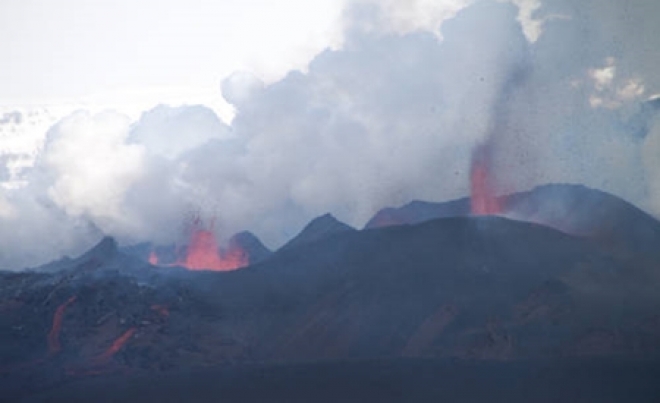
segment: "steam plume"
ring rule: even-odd
[[[438,18],[422,19],[394,1],[381,8],[374,2],[352,2],[346,12],[344,47],[319,53],[304,72],[294,71],[281,80],[267,85],[248,73],[237,73],[222,84],[223,93],[236,109],[236,117],[228,126],[202,105],[158,106],[134,122],[116,111],[95,115],[82,111],[67,117],[51,128],[33,169],[24,175],[25,187],[0,191],[0,268],[20,269],[68,254],[80,253],[108,233],[124,244],[145,241],[160,243],[183,242],[181,227],[187,214],[196,210],[205,218],[216,217],[214,235],[221,243],[240,230],[251,230],[273,248],[282,244],[314,217],[329,212],[355,227],[363,225],[379,208],[419,199],[442,201],[470,194],[471,158],[479,146],[488,156],[488,173],[496,193],[507,193],[549,182],[581,183],[620,195],[653,212],[660,212],[657,157],[658,127],[653,107],[648,113],[649,97],[660,92],[660,60],[656,49],[660,27],[653,19],[660,14],[660,2],[639,0],[634,8],[618,2],[546,0],[523,20],[515,5],[485,0],[458,5]],[[389,29],[371,29],[389,23]]]

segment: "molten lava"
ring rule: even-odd
[[[156,255],[155,251],[151,251],[149,256],[148,261],[151,265],[158,265],[158,261],[159,262],[157,254]]]
[[[241,248],[235,245],[230,248],[222,254],[219,252],[215,236],[212,231],[198,229],[192,234],[185,258],[181,263],[183,266],[192,270],[202,270],[206,269],[210,270],[221,271],[233,270],[247,265],[247,256]]]
[[[72,304],[76,300],[76,296],[72,296],[66,301],[57,307],[53,319],[52,327],[49,333],[47,338],[48,342],[49,353],[52,354],[58,353],[61,349],[61,343],[60,345],[59,335],[61,330],[63,317],[66,310],[68,306]]]
[[[489,149],[485,144],[477,147],[473,153],[470,177],[471,185],[471,210],[473,215],[495,215],[502,212],[502,207],[498,198],[495,192],[495,186],[491,168]]]
[[[133,335],[136,331],[136,327],[131,327],[113,342],[109,348],[94,360],[98,363],[102,363],[109,360],[113,356],[120,350]]]
[[[231,243],[227,249],[221,251],[218,247],[218,243],[213,231],[207,229],[201,228],[201,222],[196,220],[190,234],[188,245],[184,250],[182,255],[174,264],[162,264],[158,256],[153,250],[150,254],[149,261],[152,265],[181,266],[191,270],[199,270],[228,271],[237,269],[248,265],[249,261],[247,253],[236,243]]]

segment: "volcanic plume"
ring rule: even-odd
[[[490,146],[486,143],[477,146],[473,152],[472,157],[470,177],[471,185],[471,211],[473,215],[495,215],[501,213],[502,207],[496,193],[496,188],[492,170]]]

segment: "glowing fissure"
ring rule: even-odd
[[[75,302],[76,298],[77,297],[73,296],[66,301],[58,306],[54,314],[53,319],[52,326],[47,338],[48,344],[49,354],[55,354],[61,351],[61,344],[59,338],[60,333],[65,312],[68,306]]]
[[[495,215],[502,212],[502,207],[500,201],[497,196],[495,186],[490,160],[490,153],[487,145],[480,145],[473,151],[470,176],[471,188],[471,211],[473,215]]]
[[[110,347],[94,360],[98,363],[102,363],[109,360],[111,358],[122,348],[133,335],[137,330],[135,327],[131,327],[126,331],[112,343]]]

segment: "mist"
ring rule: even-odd
[[[214,223],[214,230],[223,241],[238,231],[251,230],[270,247],[278,247],[297,233],[309,220],[328,211],[351,226],[360,227],[381,207],[400,205],[415,199],[441,201],[468,196],[471,158],[475,147],[488,143],[490,169],[500,193],[512,193],[550,182],[579,183],[616,194],[656,215],[660,214],[660,128],[653,96],[660,93],[657,45],[660,28],[653,20],[660,12],[660,3],[647,1],[605,4],[597,1],[519,1],[515,4],[485,1],[447,3],[447,7],[428,10],[418,3],[357,1],[348,4],[344,13],[344,45],[318,53],[303,71],[292,71],[279,81],[266,83],[248,72],[236,72],[218,85],[223,97],[236,108],[234,120],[224,123],[207,105],[160,105],[134,120],[117,111],[77,111],[51,127],[32,167],[21,174],[25,185],[0,189],[0,269],[20,269],[85,250],[106,234],[115,237],[121,244],[182,242],[182,224],[191,213]]]

